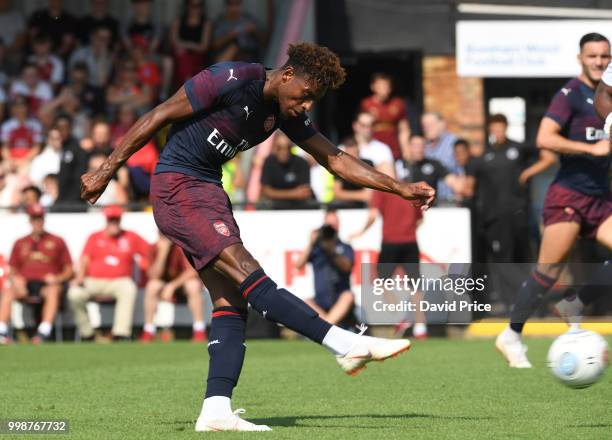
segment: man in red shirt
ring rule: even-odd
[[[30,234],[17,240],[13,247],[9,261],[9,278],[0,302],[0,343],[6,342],[12,300],[25,300],[28,296],[35,297],[41,297],[44,301],[42,311],[42,318],[32,342],[39,343],[49,339],[55,317],[58,309],[60,298],[66,282],[71,278],[73,273],[72,262],[68,249],[63,239],[44,230],[44,210],[38,203],[28,207],[28,212],[32,229]]]
[[[105,229],[94,233],[88,238],[79,262],[76,275],[68,292],[68,298],[74,312],[75,320],[82,338],[86,340],[92,340],[94,332],[87,313],[86,304],[94,296],[110,296],[116,300],[114,319],[112,331],[113,338],[117,340],[127,339],[131,336],[134,306],[137,292],[137,287],[132,277],[134,271],[135,255],[140,256],[142,268],[147,266],[150,247],[146,241],[134,232],[122,230],[120,225],[122,210],[119,206],[109,206],[103,210],[107,221]]]
[[[187,298],[193,319],[193,328],[192,341],[199,342],[206,340],[202,294],[204,286],[197,273],[189,263],[185,255],[179,246],[174,245],[167,237],[160,233],[160,237],[153,252],[152,262],[148,272],[149,279],[145,288],[144,307],[145,322],[141,338],[141,342],[149,342],[155,340],[156,328],[153,322],[159,298],[166,301],[171,301],[177,291],[182,291]]]
[[[420,278],[419,259],[420,254],[416,234],[416,230],[422,220],[422,211],[411,203],[391,193],[373,192],[367,220],[362,230],[351,236],[351,240],[363,235],[372,225],[380,214],[383,224],[381,249],[378,260],[378,278],[391,278],[398,269],[410,277],[416,279]],[[425,322],[425,315],[417,306],[415,314],[415,324],[413,330],[414,339],[425,339],[427,335],[427,328]],[[410,326],[406,321],[402,321],[396,328],[396,332],[403,332]],[[422,298],[422,292],[416,292],[412,299],[417,305]]]
[[[390,76],[384,73],[375,73],[372,77],[370,84],[370,88],[373,94],[361,101],[361,110],[370,113],[374,116],[375,120],[373,135],[375,139],[386,144],[391,148],[394,160],[401,159],[401,150],[400,146],[408,146],[410,135],[410,126],[408,121],[406,105],[402,98],[392,96],[392,81]]]

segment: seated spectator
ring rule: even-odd
[[[22,50],[27,40],[26,25],[23,15],[14,7],[16,2],[9,0],[0,0],[0,37],[8,53],[9,58],[13,58],[11,64],[18,64],[20,60]]]
[[[173,62],[171,57],[159,54],[162,37],[163,30],[160,23],[156,22],[152,13],[151,0],[132,0],[132,15],[130,19],[124,23],[122,35],[122,40],[129,56],[133,59],[137,59],[137,54],[133,53],[137,46],[145,46],[148,50],[150,54],[158,54],[154,61],[162,68],[162,77],[160,93],[163,100],[168,96],[172,78]]]
[[[37,66],[28,62],[22,69],[21,77],[13,82],[10,89],[10,96],[14,98],[19,95],[25,96],[28,100],[29,111],[31,115],[37,115],[41,106],[52,99],[54,95],[50,84],[39,77]]]
[[[19,198],[20,190],[18,186],[19,181],[18,176],[8,172],[2,167],[0,167],[0,207],[5,208],[17,206]]]
[[[141,36],[137,36],[133,38],[132,51],[132,59],[136,66],[138,82],[151,90],[152,98],[153,103],[157,102],[160,95],[160,90],[162,83],[161,72],[154,56],[151,52],[147,40]]]
[[[292,142],[286,135],[279,131],[275,136],[272,152],[266,159],[264,163],[261,177],[262,189],[262,196],[270,201],[272,209],[298,209],[308,207],[308,202],[314,198],[310,186],[310,168],[306,160],[291,153]]]
[[[59,188],[59,194],[54,209],[63,211],[66,210],[82,210],[86,206],[84,201],[80,199],[80,176],[88,170],[89,154],[80,146],[78,141],[72,135],[72,121],[70,117],[66,115],[60,115],[56,120],[54,126],[60,133],[62,138],[62,150],[60,168],[58,176]]]
[[[106,97],[106,102],[110,109],[114,111],[123,104],[129,103],[134,106],[139,114],[144,112],[151,108],[154,98],[152,89],[148,86],[140,84],[138,80],[136,64],[131,60],[124,60],[121,64],[115,76],[113,83],[107,88]]]
[[[111,142],[113,149],[117,147],[119,143],[127,132],[137,120],[137,115],[134,107],[130,102],[125,102],[118,107],[115,119],[111,126]]]
[[[363,99],[361,103],[361,110],[371,113],[374,117],[373,137],[387,145],[391,148],[394,160],[401,159],[401,145],[407,146],[411,131],[405,101],[398,97],[393,96],[393,82],[391,77],[387,74],[378,72],[371,77],[370,88],[372,95]]]
[[[92,28],[89,45],[81,47],[73,52],[69,64],[72,69],[78,63],[82,63],[86,64],[90,85],[100,88],[104,87],[109,83],[115,57],[111,47],[112,36],[111,32],[106,28],[102,27]]]
[[[76,44],[76,36],[78,29],[78,23],[75,17],[63,9],[63,0],[48,0],[47,8],[35,11],[28,19],[28,29],[31,39],[41,34],[46,34],[51,36],[53,40],[53,51],[63,58],[68,57],[70,53],[74,48]]]
[[[34,184],[40,186],[43,180],[48,174],[59,174],[62,148],[62,138],[60,132],[56,129],[52,129],[48,132],[46,145],[42,152],[33,159],[31,164],[29,173],[30,179]]]
[[[205,56],[210,47],[212,26],[205,13],[202,0],[183,0],[182,8],[180,16],[174,19],[171,25],[170,32],[170,37],[172,48],[174,53],[175,75],[175,84],[179,87],[187,80],[199,72],[206,64]]]
[[[316,311],[321,318],[332,324],[347,327],[351,324],[349,320],[354,302],[354,297],[350,285],[350,277],[354,262],[354,252],[351,246],[341,241],[338,237],[338,221],[336,212],[332,210],[327,212],[325,224],[320,228],[312,231],[308,246],[303,250],[296,263],[296,269],[302,269],[308,262],[313,265],[315,293],[314,299],[307,299],[306,303]]]
[[[437,191],[439,181],[445,183],[455,194],[454,199],[460,198],[461,193],[463,189],[464,181],[459,175],[452,173],[438,161],[434,159],[425,158],[425,138],[415,135],[410,137],[410,144],[406,147],[402,147],[402,158],[396,162],[396,174],[398,179],[408,182],[417,182],[424,181]]]
[[[51,84],[56,90],[64,80],[64,64],[62,60],[52,53],[52,41],[50,36],[44,33],[40,33],[34,37],[32,44],[33,53],[28,57],[28,62],[37,66],[39,78]]]
[[[65,115],[71,118],[72,124],[72,135],[77,139],[82,139],[89,130],[91,122],[87,112],[82,106],[82,102],[70,87],[64,87],[59,95],[50,101],[42,105],[39,112],[39,116],[41,121],[45,127],[50,127],[58,115]]]
[[[38,326],[36,336],[32,339],[32,343],[40,343],[49,339],[62,294],[65,288],[65,283],[71,278],[73,273],[71,257],[63,239],[45,231],[44,226],[44,209],[39,205],[31,205],[28,209],[28,213],[32,230],[30,234],[16,241],[11,252],[9,263],[10,282],[5,289],[0,299],[0,339],[7,337],[8,321],[12,301],[16,300],[21,301],[31,298],[40,298],[43,302],[41,321]]]
[[[92,30],[102,29],[107,30],[110,35],[110,41],[113,46],[118,42],[119,32],[119,22],[108,12],[108,0],[90,0],[90,13],[80,18],[78,24],[78,32],[77,36],[81,43],[87,45],[90,41],[90,34]]]
[[[225,12],[215,20],[213,28],[212,48],[216,53],[216,62],[227,61],[234,61],[238,60],[248,62],[256,62],[260,60],[262,45],[264,39],[264,35],[254,17],[242,10],[242,0],[225,0]]]
[[[454,154],[454,144],[457,139],[457,137],[447,131],[446,122],[439,113],[429,112],[423,115],[421,120],[424,136],[426,141],[425,148],[425,157],[436,160],[442,164],[451,173],[457,172],[457,165]],[[439,182],[439,189],[437,195],[438,202],[454,202],[454,192],[448,185],[443,182]]]
[[[59,192],[58,179],[58,174],[50,174],[45,176],[42,182],[42,194],[40,200],[40,204],[44,207],[48,208],[54,205],[58,197]]]
[[[76,62],[71,65],[68,80],[64,88],[70,90],[71,93],[79,99],[83,111],[89,116],[95,116],[106,112],[104,91],[102,87],[98,87],[89,83],[89,74],[87,65],[83,62]]]
[[[98,206],[119,205],[124,205],[129,202],[128,189],[120,183],[120,179],[125,183],[127,170],[124,167],[119,170],[118,175],[124,177],[112,178],[105,190],[99,198],[96,203]],[[93,153],[89,159],[88,173],[96,170],[103,164],[107,157],[107,155],[100,153]]]
[[[29,185],[24,187],[21,192],[21,196],[20,207],[26,211],[33,206],[39,205],[42,194],[41,190],[37,186],[33,185]]]
[[[352,125],[354,136],[359,148],[359,157],[363,159],[369,159],[377,170],[392,177],[395,177],[393,162],[393,156],[389,146],[373,138],[373,131],[374,117],[369,113],[361,111],[356,115]]]
[[[132,331],[133,314],[137,291],[137,287],[132,277],[135,267],[135,257],[139,256],[141,260],[140,267],[147,269],[150,250],[149,244],[136,233],[121,229],[122,210],[117,206],[111,206],[104,209],[107,224],[104,230],[96,232],[89,236],[79,261],[76,275],[68,291],[68,298],[73,311],[76,325],[83,340],[93,340],[94,332],[88,316],[86,305],[89,300],[96,297],[113,297],[116,301],[112,334],[114,339],[121,340],[129,339]]]
[[[157,307],[158,299],[171,302],[177,293],[182,293],[187,297],[189,308],[192,314],[193,320],[192,341],[200,342],[206,339],[202,297],[203,289],[203,284],[198,274],[189,263],[180,247],[172,244],[169,239],[160,234],[160,238],[154,248],[151,265],[148,272],[149,279],[145,288],[144,303],[144,318],[145,322],[140,341],[149,342],[154,340],[156,336],[156,327],[153,322]]]
[[[3,41],[0,38],[0,88],[2,91],[2,103],[6,102],[6,90],[8,85],[11,79],[18,71],[18,69],[13,69],[8,58],[7,53],[7,49]]]
[[[106,122],[101,120],[94,123],[91,130],[91,136],[82,140],[81,143],[81,147],[86,150],[89,154],[100,153],[107,155],[111,154],[114,148],[111,143],[111,130],[110,125]]]
[[[335,177],[333,191],[334,195],[333,202],[334,206],[338,208],[350,208],[354,209],[365,208],[371,197],[371,189],[360,187],[344,180],[339,177]],[[358,144],[354,138],[350,137],[342,141],[342,147],[345,152],[355,157],[360,158]],[[373,163],[370,159],[360,159],[372,167]]]
[[[17,96],[13,101],[11,108],[11,118],[2,124],[0,128],[0,137],[2,141],[2,157],[6,168],[11,171],[26,174],[32,160],[40,151],[40,145],[42,141],[42,127],[38,120],[28,117],[28,104],[26,99],[21,96]]]

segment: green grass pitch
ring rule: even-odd
[[[304,341],[249,341],[243,374],[233,397],[234,408],[245,408],[247,420],[270,425],[274,431],[270,433],[195,433],[194,424],[199,411],[205,383],[208,358],[206,346],[183,342],[143,345],[136,343],[105,345],[72,344],[0,347],[0,418],[69,419],[70,435],[36,435],[29,438],[110,439],[142,439],[243,438],[247,436],[299,439],[409,438],[414,439],[558,439],[567,438],[596,439],[612,438],[612,374],[608,373],[599,383],[585,390],[572,390],[555,382],[545,365],[545,356],[551,339],[529,339],[529,356],[535,368],[531,370],[510,370],[494,350],[492,340],[471,341],[434,339],[415,343],[411,350],[395,359],[371,364],[356,378],[345,376],[325,349]],[[28,438],[24,434],[9,438]]]

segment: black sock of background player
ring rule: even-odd
[[[588,284],[581,287],[581,288],[578,292],[578,297],[584,305],[589,305],[597,296],[612,292],[612,260],[607,260],[602,263],[598,264],[592,273]]]
[[[208,350],[210,358],[206,392],[205,397],[220,396],[231,398],[233,390],[236,385],[243,365],[246,348],[244,344],[245,337],[247,310],[230,307],[220,307],[213,310],[212,319],[209,334]]]
[[[521,333],[526,320],[530,317],[539,306],[544,295],[554,284],[556,280],[538,272],[534,271],[528,279],[522,283],[518,293],[518,298],[512,311],[510,326],[516,332]]]
[[[267,276],[263,270],[259,269],[248,276],[240,286],[240,292],[256,311],[260,313],[267,319],[279,323],[320,344],[323,340],[332,325],[321,319],[315,311],[300,299],[285,289],[279,289],[276,284]]]

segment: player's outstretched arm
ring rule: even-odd
[[[400,182],[378,171],[364,162],[340,150],[322,134],[318,133],[308,139],[300,143],[300,147],[310,154],[323,166],[333,174],[353,184],[381,191],[394,193],[405,199],[414,200],[416,205],[426,209],[430,207],[435,198],[435,190],[425,182],[410,183]]]
[[[154,134],[167,124],[191,115],[193,111],[184,88],[182,86],[174,95],[138,119],[126,134],[120,144],[105,161],[98,170],[84,174],[81,178],[81,198],[93,204],[101,195],[114,174],[128,159],[132,155],[146,144]]]

